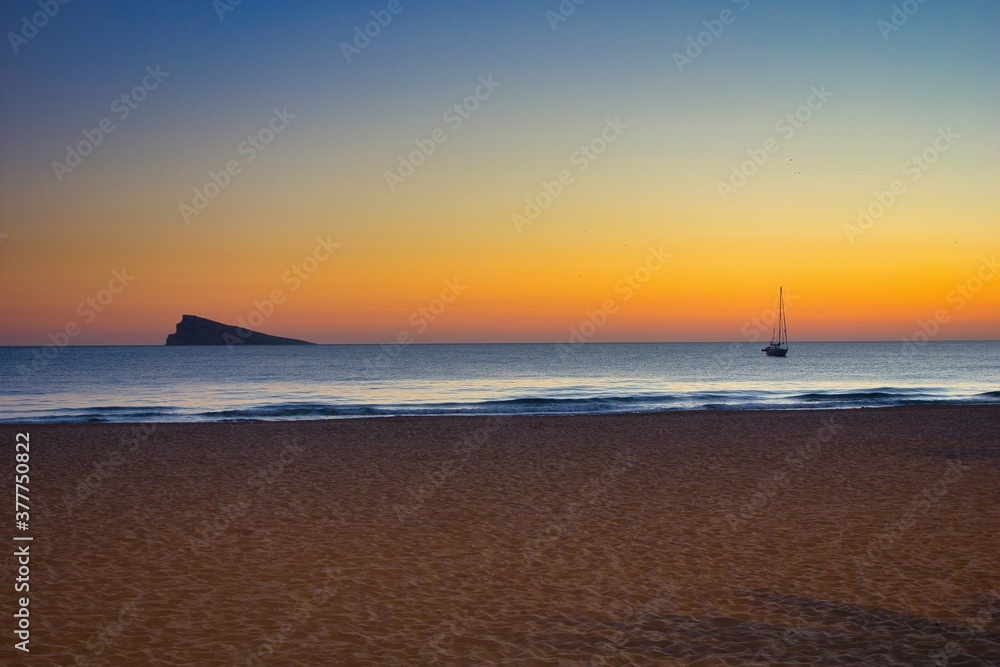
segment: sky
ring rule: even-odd
[[[733,341],[767,339],[779,287],[784,287],[790,338],[794,340],[899,340],[926,331],[937,340],[1000,339],[1000,123],[1000,5],[990,0],[826,3],[752,0],[696,2],[458,2],[408,1],[264,3],[260,0],[135,3],[12,0],[0,6],[0,118],[0,345],[161,344],[184,312],[321,343],[446,342],[560,342],[584,329],[593,341]]]

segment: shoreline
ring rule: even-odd
[[[226,424],[316,424],[362,420],[455,419],[530,418],[638,418],[682,414],[715,414],[846,413],[858,411],[898,411],[931,409],[956,410],[1000,410],[1000,402],[972,403],[942,401],[905,405],[830,407],[825,408],[807,407],[745,408],[684,408],[628,412],[585,412],[523,413],[511,412],[460,414],[363,415],[344,415],[319,418],[291,419],[260,419],[254,418],[219,420],[163,421],[55,421],[33,422],[0,422],[0,429],[60,426],[124,426],[146,424],[161,426]]]

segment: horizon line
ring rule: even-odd
[[[569,341],[482,341],[402,342],[394,341],[326,343],[307,342],[303,345],[169,345],[163,343],[124,343],[73,345],[56,346],[53,342],[37,345],[0,344],[0,348],[35,348],[54,347],[67,348],[134,347],[169,347],[178,348],[197,347],[201,348],[226,347],[305,347],[328,346],[431,346],[454,345],[651,345],[674,344],[750,344],[767,343],[763,338],[757,341],[737,340],[716,340],[708,341],[686,340],[650,341],[585,341],[581,343]],[[930,343],[983,343],[1000,342],[1000,338],[988,339],[946,339],[922,341],[918,343],[908,339],[902,338],[893,340],[881,339],[841,339],[796,341],[793,345],[824,343],[907,343],[923,345]]]

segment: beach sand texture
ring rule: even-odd
[[[824,411],[712,411],[639,415],[367,419],[289,423],[3,426],[12,470],[14,432],[30,432],[32,480],[31,655],[14,651],[9,611],[2,663],[40,665],[745,665],[999,665],[1000,652],[1000,407],[941,407]],[[4,583],[3,610],[15,609],[13,587]],[[8,556],[2,577],[13,582],[17,564]]]

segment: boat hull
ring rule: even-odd
[[[776,348],[772,349],[764,349],[766,356],[775,357],[785,357],[787,354],[787,348]]]

